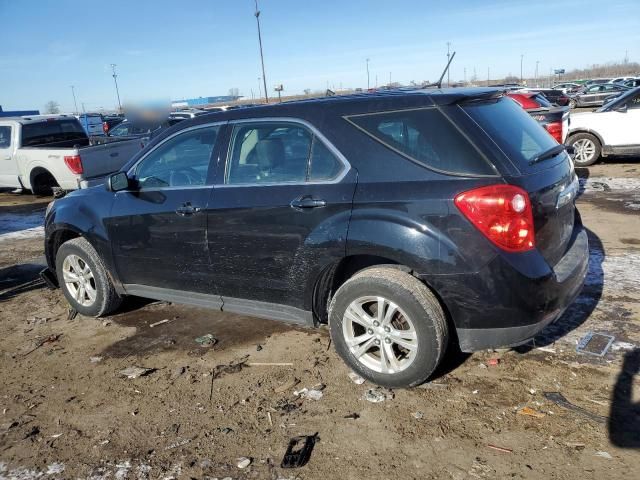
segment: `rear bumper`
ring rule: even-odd
[[[561,260],[551,270],[538,251],[519,257],[499,256],[480,272],[455,278],[430,277],[425,279],[440,295],[447,307],[455,325],[461,351],[469,352],[492,348],[511,347],[526,343],[545,327],[559,318],[580,293],[588,270],[589,252],[587,233],[580,224],[574,230],[571,245]]]

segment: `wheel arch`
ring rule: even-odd
[[[29,175],[29,187],[32,192],[35,193],[41,189],[42,185],[42,180],[37,180],[49,177],[54,183],[50,185],[48,184],[43,186],[60,186],[57,180],[50,170],[42,166],[36,166],[30,170]]]
[[[584,133],[592,135],[597,138],[600,143],[601,151],[605,145],[605,143],[602,137],[599,133],[592,129],[581,127],[574,130],[570,130],[567,135],[565,142],[567,145],[571,137],[581,133]],[[604,151],[602,155],[604,156]]]

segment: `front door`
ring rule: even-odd
[[[348,224],[357,177],[342,155],[309,125],[290,121],[268,120],[242,121],[232,125],[226,167],[220,170],[208,208],[208,238],[212,267],[217,279],[216,285],[225,303],[230,304],[234,298],[281,304],[302,308],[307,279],[314,270],[344,256]]]
[[[209,259],[206,238],[206,207],[212,188],[212,160],[220,125],[210,125],[187,129],[172,136],[159,144],[138,162],[129,173],[132,183],[132,189],[116,192],[108,227],[112,242],[113,254],[119,277],[133,291],[142,286],[206,293],[215,293],[212,277],[209,270]]]
[[[19,188],[20,186],[18,166],[16,159],[13,154],[14,148],[12,138],[13,130],[10,125],[0,125],[0,187],[10,187]]]

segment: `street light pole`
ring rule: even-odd
[[[72,92],[74,103],[75,112],[73,112],[77,115],[79,113],[78,110],[76,98],[75,94],[74,87],[72,84],[70,87]]]
[[[524,55],[522,54],[521,53],[520,71],[520,82],[522,85],[523,81],[523,59]]]
[[[255,0],[255,15],[257,23],[258,34],[260,53],[262,72],[262,76],[264,89],[265,99],[265,103],[269,103],[267,88],[266,83],[266,78],[264,62],[263,54],[263,50],[261,36],[260,22],[259,20],[260,12],[258,8],[258,4],[257,0]]]
[[[451,42],[447,42],[447,57],[448,61],[447,64],[449,64],[450,58],[450,46]],[[450,87],[450,68],[448,68],[447,71],[447,87]]]
[[[119,111],[119,113],[122,113],[122,109],[121,104],[118,87],[117,80],[116,68],[117,64],[111,64],[112,72],[113,72],[112,77],[113,75],[115,85],[118,103]]]
[[[538,70],[539,60],[536,60],[535,77],[536,88],[538,85]]]
[[[370,78],[369,67],[369,63],[370,59],[368,58],[366,58],[366,63],[367,81],[367,90],[371,89],[370,88]]]

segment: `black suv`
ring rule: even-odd
[[[579,184],[565,149],[516,104],[494,89],[453,89],[449,90],[391,91],[286,103],[207,114],[180,123],[164,131],[105,184],[81,189],[53,202],[46,215],[46,253],[49,269],[42,274],[51,286],[60,285],[70,304],[83,315],[100,316],[115,311],[124,295],[133,295],[224,310],[313,326],[328,322],[336,350],[361,376],[384,386],[413,386],[427,379],[442,359],[449,342],[455,341],[465,351],[522,344],[563,313],[582,288],[588,261],[588,240],[574,203]]]

